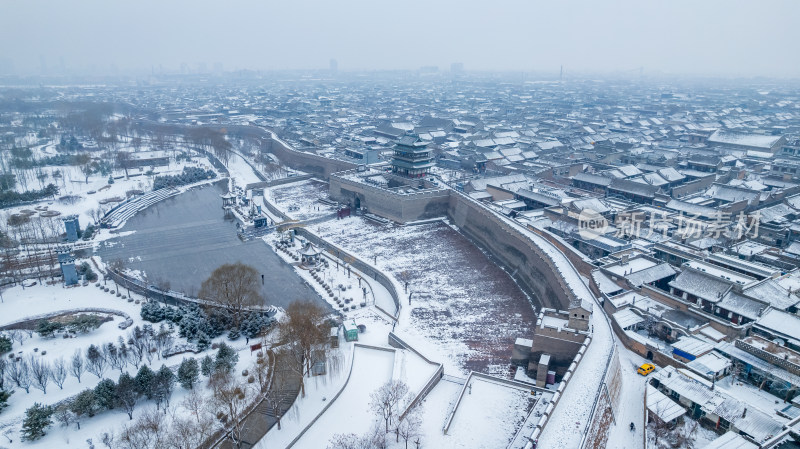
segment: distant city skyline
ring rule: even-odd
[[[796,58],[800,29],[794,22],[800,15],[800,2],[779,0],[760,2],[710,0],[705,2],[677,1],[656,3],[626,0],[604,3],[582,0],[574,2],[473,1],[429,3],[417,0],[391,5],[364,0],[277,2],[256,3],[239,0],[222,4],[205,0],[160,2],[152,0],[119,4],[93,0],[57,3],[34,0],[4,4],[0,20],[0,74],[37,75],[102,73],[197,72],[330,69],[334,60],[338,71],[383,70],[411,70],[431,66],[447,72],[455,62],[463,64],[464,70],[558,73],[563,65],[569,73],[628,73],[733,76],[800,77],[800,59]]]

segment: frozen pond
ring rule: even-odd
[[[262,292],[267,304],[285,307],[295,299],[312,299],[329,309],[328,305],[279,257],[259,238],[244,243],[237,237],[234,221],[225,219],[219,195],[225,192],[226,184],[222,183],[196,188],[158,203],[130,218],[121,231],[136,231],[133,234],[109,240],[101,244],[96,253],[108,263],[121,258],[127,268],[141,271],[147,274],[149,283],[157,285],[159,281],[168,281],[171,289],[184,292],[190,295],[196,295],[202,282],[219,266],[225,263],[241,262],[252,266],[263,275],[265,280]]]

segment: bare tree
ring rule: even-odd
[[[205,440],[211,433],[213,429],[213,418],[209,413],[209,404],[202,394],[196,389],[190,390],[181,403],[194,417],[196,430],[201,441]]]
[[[19,388],[23,388],[28,394],[32,380],[32,376],[30,368],[26,360],[22,359],[20,360],[16,360],[7,366],[7,373],[8,379],[14,383]]]
[[[272,372],[270,365],[270,361],[273,360],[273,354],[270,350],[267,354],[267,357],[262,357],[263,352],[258,352],[256,360],[251,366],[251,371],[254,375],[258,384],[260,393],[264,394],[270,386],[270,376]]]
[[[118,166],[124,170],[126,178],[128,178],[128,170],[130,166],[131,162],[131,157],[130,152],[124,151],[119,151],[116,155],[116,161]]]
[[[373,445],[368,436],[360,437],[353,433],[348,434],[335,434],[331,439],[326,449],[372,449]]]
[[[68,427],[70,423],[74,421],[75,417],[74,413],[70,409],[67,403],[62,403],[55,408],[54,416],[58,422],[60,422],[64,427]]]
[[[660,449],[665,449],[671,445],[669,441],[672,436],[671,425],[663,420],[658,416],[663,413],[660,403],[655,411],[655,413],[649,413],[650,421],[647,425],[649,429],[649,435],[654,447]]]
[[[148,364],[152,363],[155,351],[155,333],[151,324],[145,324],[142,329],[144,337],[142,341],[144,345],[144,354],[148,362]]]
[[[217,411],[217,415],[224,427],[230,434],[231,441],[237,448],[241,448],[241,439],[244,421],[242,415],[247,405],[247,393],[248,385],[244,383],[239,383],[231,376],[223,371],[218,371],[211,376],[210,383],[213,393],[213,403]]]
[[[365,445],[367,441],[368,442],[370,449],[387,449],[388,445],[386,434],[383,429],[379,422],[375,421],[368,432],[364,437]]]
[[[117,347],[114,343],[108,343],[103,347],[105,356],[108,362],[113,369],[119,369],[120,373],[124,370],[123,369],[127,364],[127,359],[126,361],[127,354],[123,355],[121,351]]]
[[[121,449],[148,449],[153,447],[153,435],[146,429],[137,423],[124,425],[119,435],[117,446]]]
[[[421,430],[422,420],[421,413],[418,407],[413,407],[406,415],[402,421],[401,420],[397,427],[397,435],[402,439],[405,444],[405,449],[408,449],[408,444],[416,439],[416,438],[421,436]]]
[[[253,267],[238,262],[233,264],[225,264],[214,270],[209,278],[203,282],[199,293],[199,297],[215,304],[229,311],[235,327],[239,326],[244,314],[248,308],[263,303],[260,294],[260,277]]]
[[[396,380],[389,380],[371,394],[371,401],[368,407],[382,418],[385,424],[385,432],[389,432],[390,427],[394,421],[395,417],[399,415],[398,409],[401,402],[409,392],[409,388],[404,382]]]
[[[17,329],[16,329],[9,331],[9,336],[12,340],[17,342],[22,346],[24,342],[27,338],[27,334],[21,330]]]
[[[93,344],[87,349],[86,356],[86,370],[101,379],[106,369],[107,363],[106,354],[99,348]]]
[[[144,358],[149,355],[151,359],[150,349],[152,345],[152,327],[146,325],[143,329],[137,326],[129,333],[128,345],[131,361],[137,369]]]
[[[170,431],[168,435],[167,447],[171,449],[194,449],[200,446],[204,440],[204,431],[190,418],[184,418],[175,416],[170,423]]]
[[[158,332],[156,332],[153,339],[153,343],[159,360],[162,355],[165,351],[168,351],[173,347],[174,341],[173,331],[168,328],[164,323],[161,323]]]
[[[46,389],[51,377],[51,372],[49,364],[33,355],[30,355],[28,359],[28,364],[29,364],[34,387],[43,391],[43,394],[46,394]]]
[[[69,373],[76,378],[80,384],[81,377],[85,370],[85,363],[84,359],[80,350],[76,350],[71,359],[69,367]]]
[[[151,447],[158,448],[165,447],[169,438],[169,427],[165,422],[164,418],[157,410],[149,409],[140,415],[136,424],[152,435],[151,436]]]
[[[696,420],[691,420],[676,430],[675,441],[676,446],[684,449],[695,449],[697,429],[699,424]]]
[[[112,449],[113,445],[114,447],[115,434],[112,430],[111,432],[104,432],[101,437],[101,441],[108,449]]]
[[[323,309],[315,303],[308,301],[294,301],[287,307],[285,315],[279,324],[279,336],[281,340],[287,342],[287,366],[292,369],[300,375],[300,381],[301,396],[305,397],[304,377],[310,373],[312,366],[312,360],[315,356],[322,359],[327,356],[328,347],[327,342],[328,333],[324,326],[325,314]]]
[[[54,360],[51,370],[51,377],[55,384],[59,386],[61,390],[67,377],[67,369],[65,361],[63,357],[59,357],[58,359]]]

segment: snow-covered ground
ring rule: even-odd
[[[463,236],[442,222],[413,226],[378,225],[361,217],[351,217],[341,220],[331,220],[309,227],[312,232],[352,253],[394,279],[397,291],[402,295],[400,318],[396,332],[411,345],[430,354],[429,358],[444,363],[447,374],[458,375],[473,370],[510,377],[510,356],[514,338],[527,335],[534,318],[533,307],[511,278]],[[410,296],[410,305],[405,290],[407,279]]]
[[[649,377],[645,378],[637,373],[638,367],[649,361],[628,350],[618,341],[617,346],[621,370],[622,384],[620,394],[618,413],[610,428],[606,447],[617,449],[641,449],[643,445],[644,410],[643,406],[645,387]],[[635,432],[631,432],[629,426],[632,421],[635,425]]]
[[[470,381],[472,388],[468,388],[456,410],[447,435],[442,437],[443,447],[471,449],[486,449],[503,448],[507,446],[526,418],[532,404],[530,391],[494,382],[478,377],[472,377]]]
[[[372,426],[374,415],[369,409],[370,395],[383,384],[392,379],[395,360],[395,352],[373,349],[357,346],[354,353],[352,370],[350,378],[340,396],[322,416],[303,436],[294,447],[301,449],[317,449],[324,446],[324,442],[328,442],[335,434],[344,433],[354,433],[360,435],[366,433]]]
[[[392,327],[386,316],[370,307],[350,313],[347,318],[366,326],[366,332],[359,334],[359,343],[388,349],[388,351],[359,347],[353,348],[353,343],[346,343],[340,338],[342,346],[338,352],[338,368],[325,375],[311,378],[306,380],[306,398],[298,398],[294,406],[282,421],[282,429],[272,428],[256,447],[261,448],[284,447],[301,432],[303,428],[317,416],[343,386],[345,390],[294,447],[313,448],[325,447],[332,436],[338,433],[364,434],[369,429],[375,418],[374,413],[369,411],[369,397],[380,385],[391,379],[400,380],[408,385],[410,398],[419,393],[435,373],[438,365],[429,363],[413,352],[389,347],[387,343],[388,333]],[[345,388],[345,383],[352,364],[352,374]]]
[[[226,166],[231,177],[235,179],[237,185],[244,188],[247,184],[260,182],[260,178],[255,174],[251,166],[245,161],[243,157],[236,152],[231,152],[228,162]]]
[[[263,449],[281,447],[286,447],[322,410],[345,384],[353,361],[353,344],[344,344],[336,354],[340,361],[338,370],[329,369],[326,375],[309,378],[305,380],[305,397],[298,397],[293,406],[281,420],[281,430],[275,426],[256,444],[255,448]],[[325,447],[321,442],[321,447]]]
[[[276,250],[276,254],[289,264],[294,265],[297,273],[310,285],[335,309],[346,315],[353,312],[352,307],[359,308],[363,301],[369,306],[376,305],[383,311],[393,316],[396,312],[396,306],[389,291],[381,284],[367,274],[353,268],[346,269],[342,260],[338,261],[326,252],[322,253],[322,259],[328,262],[327,267],[320,263],[318,274],[325,284],[331,287],[334,293],[334,297],[329,296],[321,283],[315,280],[308,269],[300,267],[290,256],[290,254],[298,255],[304,249],[299,239],[294,241],[288,249],[289,254],[283,251]],[[273,248],[278,239],[277,234],[271,234],[262,238]],[[345,303],[343,299],[351,299],[350,303]],[[335,299],[341,299],[340,304],[336,303]],[[343,310],[346,306],[349,310]]]
[[[310,179],[276,186],[265,189],[264,194],[267,201],[274,205],[282,212],[295,219],[304,220],[330,215],[336,211],[335,207],[321,203],[318,199],[327,198],[327,184],[315,179]]]

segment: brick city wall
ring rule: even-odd
[[[528,294],[537,302],[537,306],[563,310],[568,308],[571,300],[571,295],[562,278],[551,262],[533,242],[519,231],[510,226],[475,202],[453,192],[450,198],[449,218],[458,229],[480,247],[494,256]]]
[[[343,174],[336,174],[330,177],[329,194],[332,199],[346,204],[354,205],[357,197],[361,208],[365,208],[369,212],[402,223],[445,216],[449,205],[449,191],[443,189],[422,191],[411,193],[401,193],[387,189],[347,179]]]
[[[294,169],[313,174],[327,180],[332,173],[348,170],[355,169],[357,165],[349,162],[328,158],[311,153],[295,150],[288,148],[281,142],[270,137],[269,150],[278,157],[282,163],[288,165]]]

